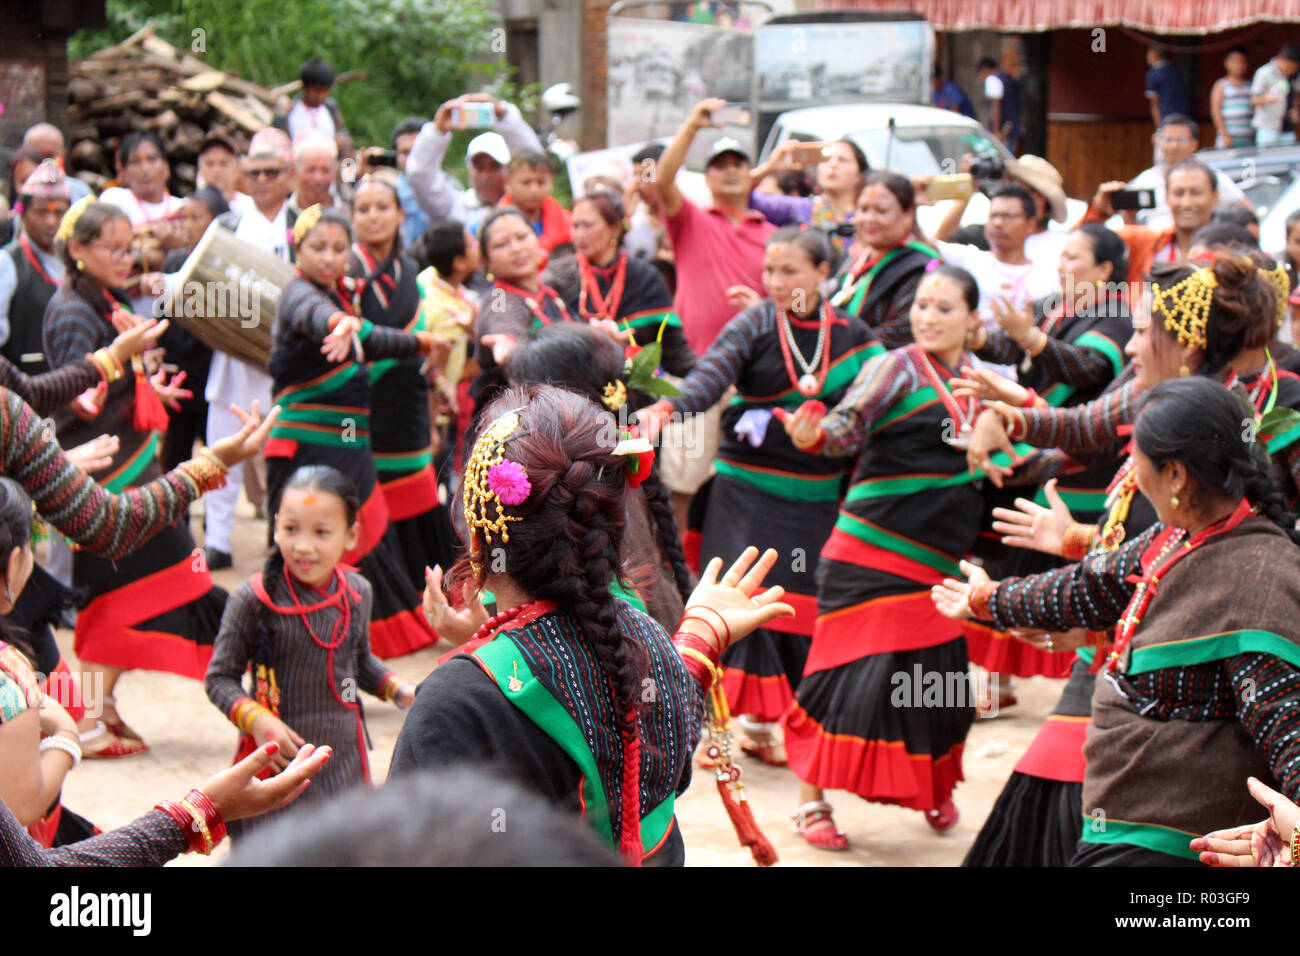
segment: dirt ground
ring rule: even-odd
[[[917,811],[868,803],[848,793],[829,792],[838,824],[853,843],[850,851],[836,853],[812,849],[790,827],[790,813],[798,803],[798,780],[787,770],[742,757],[747,792],[759,824],[778,851],[783,866],[955,866],[960,863],[1015,764],[1059,696],[1064,681],[1034,678],[1017,681],[1018,705],[993,719],[977,720],[968,739],[964,762],[965,779],[954,795],[962,819],[950,832],[935,834]],[[123,675],[116,692],[122,716],[151,746],[149,754],[123,760],[85,760],[64,784],[64,804],[106,829],[130,822],[162,798],[177,798],[229,764],[238,733],[207,699],[201,683],[169,674],[137,671]],[[748,851],[740,848],[708,772],[697,771],[694,786],[677,802],[677,813],[686,843],[689,866],[752,866]],[[242,498],[234,538],[235,568],[214,573],[217,583],[231,590],[260,567],[264,526]],[[372,701],[366,716],[375,747],[370,759],[375,780],[384,780],[404,714],[391,706]],[[417,681],[430,671],[440,651],[427,650],[389,662],[399,672]],[[186,854],[172,866],[218,865],[226,856],[225,845],[208,858]],[[75,669],[71,632],[60,632],[57,639]],[[201,502],[192,509],[195,537],[202,541]]]

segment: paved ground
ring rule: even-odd
[[[1058,698],[1063,681],[1037,678],[1019,681],[1019,705],[996,719],[977,721],[968,741],[964,764],[966,778],[954,797],[963,817],[953,830],[937,836],[916,811],[871,804],[845,793],[829,793],[839,825],[854,843],[849,852],[833,853],[812,849],[790,830],[789,815],[798,802],[798,781],[788,771],[742,757],[748,793],[758,821],[786,865],[954,866],[960,863],[1015,763]],[[129,822],[164,797],[178,797],[230,763],[237,732],[207,699],[200,683],[164,673],[130,672],[121,679],[117,694],[123,717],[151,744],[151,753],[120,761],[85,761],[69,778],[64,789],[64,803],[105,829]],[[708,773],[698,771],[695,784],[677,804],[690,865],[725,866],[750,865],[749,853],[739,847]],[[214,574],[218,582],[230,590],[261,566],[264,526],[242,500],[235,537],[236,568]],[[403,715],[394,708],[375,702],[366,712],[375,747],[370,763],[376,780],[384,779]],[[428,650],[391,662],[397,671],[418,680],[430,670],[439,652]],[[209,859],[188,855],[172,865],[213,865],[225,858],[224,846]],[[59,642],[71,659],[72,633],[60,632]],[[195,536],[201,536],[201,505],[195,506]]]

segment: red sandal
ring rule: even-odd
[[[811,802],[798,807],[792,814],[794,828],[812,846],[819,849],[835,851],[847,850],[850,845],[846,836],[834,824],[831,805],[824,800]]]
[[[82,754],[85,759],[111,759],[132,757],[149,751],[149,746],[142,741],[126,739],[110,731],[102,720],[96,722],[95,730],[79,735],[79,740],[83,747]],[[113,738],[109,744],[97,750],[86,749],[84,745],[105,737]]]
[[[937,832],[943,832],[955,826],[960,818],[960,814],[952,800],[948,799],[938,808],[924,811],[926,822]]]

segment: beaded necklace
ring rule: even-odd
[[[544,305],[549,298],[560,312],[562,321],[569,318],[568,310],[560,296],[555,291],[544,284],[539,284],[538,292],[531,292],[500,279],[495,279],[494,286],[519,297],[525,304],[542,326],[548,326],[552,324],[552,319],[544,312]]]
[[[580,268],[581,287],[579,298],[579,311],[581,316],[588,320],[598,320],[603,318],[617,321],[617,314],[625,286],[628,258],[626,252],[620,252],[614,271],[614,277],[607,297],[601,294],[596,268],[585,255],[577,255]],[[586,308],[589,297],[596,307],[594,312]],[[607,268],[600,271],[608,272]]]
[[[913,346],[920,360],[922,368],[957,427],[956,432],[943,440],[955,449],[963,450],[969,447],[972,430],[972,422],[978,405],[974,396],[968,396],[965,410],[949,389],[946,380],[941,379],[929,354],[919,346]],[[963,353],[963,360],[957,364],[974,364],[968,353]]]
[[[824,300],[821,305],[822,316],[820,321],[817,344],[811,360],[805,360],[795,343],[792,325],[786,311],[776,306],[779,338],[786,370],[792,384],[803,395],[810,398],[817,395],[821,390],[828,374],[830,356],[829,335],[834,318],[830,304]],[[796,359],[803,374],[796,374],[795,363]],[[820,364],[820,369],[815,375],[812,370]]]
[[[1252,511],[1250,503],[1243,499],[1229,516],[1214,523],[1185,540],[1185,529],[1166,527],[1142,556],[1143,575],[1136,583],[1136,588],[1124,613],[1118,621],[1115,641],[1107,660],[1107,669],[1112,673],[1119,673],[1127,668],[1129,647],[1147,609],[1156,592],[1158,583],[1178,561],[1216,535],[1230,531],[1242,522]]]

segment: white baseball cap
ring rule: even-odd
[[[510,159],[510,151],[503,137],[498,132],[485,132],[476,137],[470,142],[466,156],[467,163],[472,162],[474,155],[485,154],[503,166],[508,164]]]

